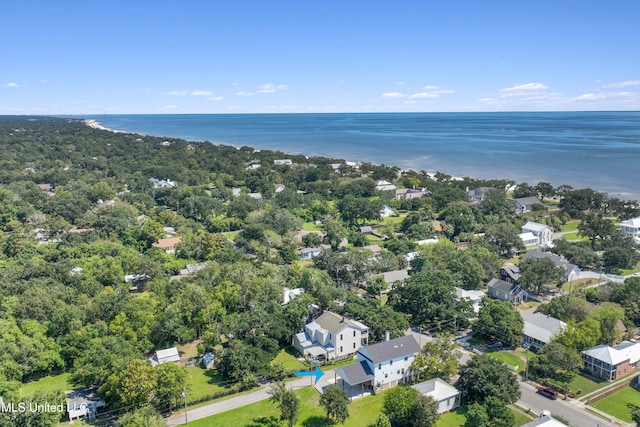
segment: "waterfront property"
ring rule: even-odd
[[[516,204],[516,212],[519,213],[529,212],[533,210],[535,205],[542,205],[542,202],[536,197],[531,197],[517,198],[513,200]]]
[[[329,360],[339,358],[343,358],[353,354],[368,343],[368,336],[369,328],[364,324],[329,311],[326,311],[313,321],[305,325],[304,331],[295,335],[293,339],[293,346],[304,356],[310,356],[318,360]]]
[[[621,229],[620,227],[621,232],[628,236],[633,237],[636,244],[640,244],[640,217],[636,217],[634,218],[630,219],[620,222]]]
[[[640,344],[628,341],[625,341],[613,347],[604,345],[599,345],[582,352],[583,368],[595,376],[604,380],[611,381],[635,371],[640,360]]]

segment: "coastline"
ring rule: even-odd
[[[104,126],[99,122],[95,120],[91,119],[86,119],[82,120],[87,126],[92,128],[95,129],[107,131],[115,133],[132,134],[136,134],[136,133],[119,130],[109,128]]]

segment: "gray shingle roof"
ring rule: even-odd
[[[413,336],[410,335],[401,337],[392,340],[371,345],[359,350],[359,353],[365,355],[365,353],[374,364],[394,359],[399,357],[412,355],[421,351],[421,349],[418,343]]]
[[[361,361],[338,368],[335,372],[339,376],[347,383],[352,386],[360,384],[374,379],[374,375],[369,366],[365,361]]]

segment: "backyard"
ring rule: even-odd
[[[631,413],[634,409],[640,408],[640,392],[631,387],[627,387],[611,395],[592,404],[592,406],[621,420],[628,422],[632,422]]]

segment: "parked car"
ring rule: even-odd
[[[551,388],[547,387],[539,387],[538,389],[538,393],[542,394],[542,395],[554,400],[558,398],[558,392],[555,390]]]

